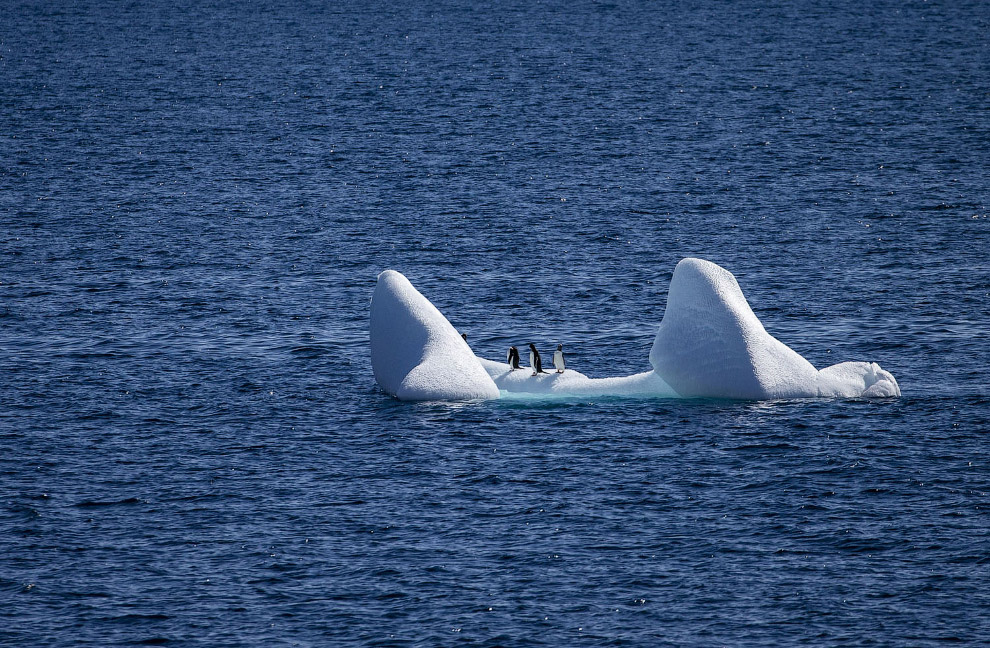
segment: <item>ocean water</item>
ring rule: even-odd
[[[990,641],[990,37],[990,13],[985,2],[584,2],[409,3],[393,2],[34,2],[12,0],[0,19],[0,642],[12,646],[438,646],[987,645]],[[846,360],[871,360],[895,374],[901,399],[762,402],[593,399],[402,404],[377,389],[370,369],[367,310],[378,272],[399,269],[460,328],[479,354],[499,360],[509,345],[565,343],[571,367],[594,377],[644,372],[675,262],[686,256],[704,257],[733,271],[766,329],[820,367]]]

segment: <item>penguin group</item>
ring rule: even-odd
[[[541,357],[539,352],[533,343],[528,344],[530,352],[529,357],[530,365],[533,371],[532,376],[539,374],[546,374],[547,372],[543,370]],[[507,361],[511,370],[521,369],[519,352],[516,346],[510,346],[507,355]],[[556,350],[553,355],[553,364],[558,374],[565,372],[565,362],[561,344],[558,344]]]

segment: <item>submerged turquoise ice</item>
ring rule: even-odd
[[[508,364],[477,357],[448,320],[402,274],[389,269],[380,275],[371,306],[371,355],[375,378],[385,391],[401,400],[462,400],[524,395],[581,396],[610,396],[660,398],[728,398],[752,400],[835,397],[900,397],[900,389],[894,376],[873,362],[844,362],[819,370],[798,353],[768,333],[751,308],[732,273],[703,259],[686,258],[677,264],[671,282],[666,309],[650,354],[651,371],[623,377],[591,378],[574,370],[539,375],[527,369],[513,371]]]

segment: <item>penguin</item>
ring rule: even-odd
[[[467,342],[467,334],[465,333],[461,333],[461,336],[464,341]]]
[[[533,369],[533,376],[535,376],[539,373],[545,373],[542,368],[542,363],[540,355],[534,344],[530,342],[529,346],[530,350],[530,362]]]
[[[556,369],[556,373],[563,373],[565,369],[565,362],[564,357],[562,351],[562,344],[558,344],[553,356],[553,364]]]
[[[510,370],[520,369],[520,358],[518,350],[515,346],[510,346],[507,356],[507,361],[510,367]]]

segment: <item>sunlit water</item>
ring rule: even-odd
[[[0,643],[61,646],[148,643],[213,646],[336,645],[925,645],[990,643],[990,495],[990,225],[988,13],[980,2],[732,4],[560,3],[441,4],[410,10],[404,3],[184,5],[17,2],[4,8],[0,42],[0,586],[5,618]],[[683,256],[702,256],[731,270],[769,331],[820,367],[846,360],[874,360],[898,377],[901,399],[767,402],[536,399],[457,404],[396,402],[376,388],[369,364],[368,307],[378,271],[400,269],[483,354],[500,360],[510,344],[566,345],[570,366],[593,377],[645,372],[672,270]]]

